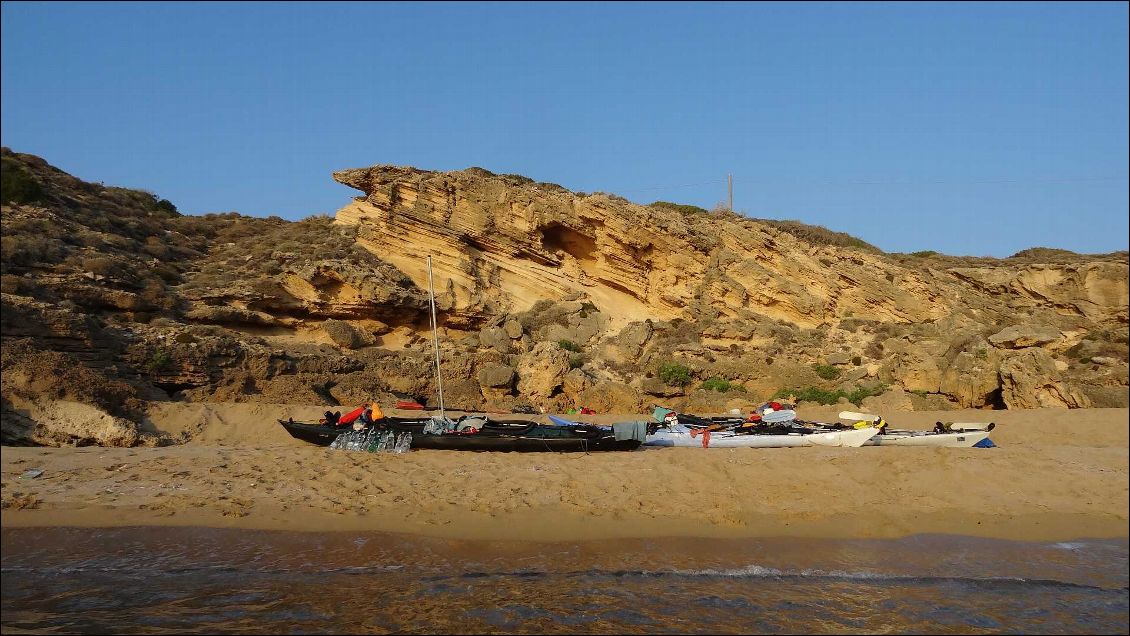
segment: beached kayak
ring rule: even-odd
[[[826,431],[800,432],[784,434],[737,434],[726,431],[711,432],[708,439],[705,432],[695,432],[660,428],[653,434],[649,434],[645,442],[647,446],[721,448],[764,448],[817,446],[840,447],[860,447],[879,432],[876,428],[855,429],[839,431]]]
[[[907,446],[930,447],[972,447],[989,437],[990,431],[968,431],[949,433],[939,433],[932,431],[917,431],[889,430],[867,440],[864,445],[873,446]]]
[[[330,446],[339,435],[353,431],[351,426],[339,426],[315,423],[299,422],[291,420],[277,420],[293,438],[308,442],[320,446]],[[428,418],[386,418],[386,420],[397,420],[401,425],[418,423],[421,428],[427,423]]]
[[[865,443],[871,446],[907,446],[930,447],[973,447],[987,439],[996,426],[993,422],[983,423],[937,422],[933,431],[916,431],[900,429],[890,429],[881,416],[871,414],[845,411],[838,414],[841,419],[854,420],[862,423],[871,423],[880,428],[881,432]],[[819,423],[814,424],[828,426],[832,430],[839,430],[845,425],[839,424],[826,425]]]
[[[647,446],[671,447],[738,448],[764,448],[818,446],[839,447],[859,447],[879,432],[878,428],[847,429],[839,430],[808,429],[797,427],[778,427],[773,432],[761,433],[737,432],[726,430],[708,432],[700,428],[691,428],[678,423],[674,427],[664,426],[660,427],[653,423],[644,443]],[[584,426],[576,422],[551,414],[548,418],[560,427]]]
[[[423,432],[431,418],[385,418],[373,425],[380,430],[388,430],[398,434],[407,432],[412,434],[411,449],[423,449],[522,452],[582,452],[634,450],[641,445],[641,439],[619,439],[613,427],[581,425],[567,428],[526,421],[500,421],[477,418],[476,427],[439,434]],[[322,446],[329,446],[341,434],[351,431],[352,427],[335,427],[279,419],[280,423],[294,438]]]

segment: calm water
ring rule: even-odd
[[[454,541],[352,533],[305,534],[205,529],[3,529],[2,534],[2,629],[4,633],[380,633],[393,632],[466,633],[1128,633],[1128,540],[1031,543],[933,535],[894,540],[771,540],[715,541],[668,539],[550,544]]]

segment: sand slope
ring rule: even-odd
[[[149,424],[154,430],[190,437],[187,444],[156,448],[2,448],[3,526],[70,525],[193,525],[305,530],[375,530],[459,537],[546,540],[673,536],[724,537],[763,536],[887,537],[936,532],[1041,540],[1128,536],[1128,409],[924,412],[884,414],[897,427],[927,429],[936,419],[998,422],[994,449],[865,448],[727,449],[642,449],[631,453],[534,454],[415,451],[405,455],[370,454],[323,449],[289,438],[275,418],[316,419],[323,408],[252,404],[160,404],[153,407]],[[838,408],[801,411],[807,419],[832,419]],[[36,479],[18,478],[29,467],[45,471]],[[639,416],[600,416],[603,422]]]

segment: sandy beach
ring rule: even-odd
[[[863,448],[708,449],[645,448],[634,452],[550,454],[484,453],[422,450],[400,455],[331,450],[291,439],[275,418],[316,419],[322,408],[256,404],[169,404],[154,404],[150,416],[153,429],[190,438],[185,444],[152,448],[2,448],[3,526],[192,526],[311,531],[366,530],[473,539],[518,539],[542,541],[661,537],[898,537],[921,533],[946,533],[1026,540],[1126,537],[1128,513],[1128,409],[911,412],[886,415],[894,426],[925,430],[937,420],[997,422],[993,449]],[[829,421],[836,407],[801,409],[801,418]],[[638,417],[607,415],[588,419],[601,422]],[[44,471],[36,478],[20,477],[30,468]]]

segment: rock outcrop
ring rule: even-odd
[[[949,301],[919,272],[898,267],[871,252],[810,245],[774,227],[734,215],[700,218],[662,207],[644,207],[608,194],[578,195],[559,186],[493,174],[480,169],[441,173],[391,166],[334,172],[334,179],[365,194],[337,212],[336,223],[357,227],[357,241],[407,274],[420,287],[426,286],[424,254],[432,254],[436,278],[441,282],[440,301],[449,324],[478,324],[498,314],[528,310],[537,300],[557,300],[578,292],[619,322],[706,316],[734,317],[743,309],[809,329],[850,313],[864,311],[880,320],[908,323],[937,319],[950,311]]]

